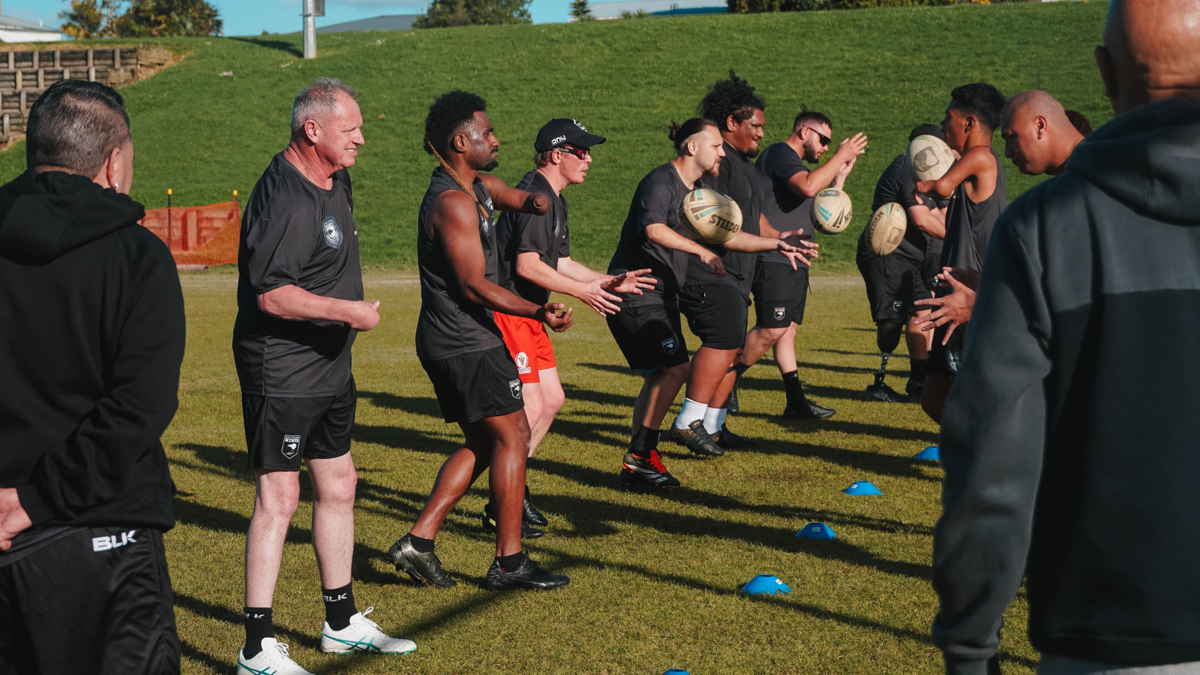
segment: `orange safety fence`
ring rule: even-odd
[[[167,244],[179,269],[194,269],[237,262],[240,239],[240,209],[237,200],[223,203],[192,207],[177,207],[146,210],[146,216],[140,223]]]

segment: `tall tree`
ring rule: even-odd
[[[122,36],[137,37],[189,37],[216,36],[222,34],[223,22],[220,18],[218,9],[205,0],[131,0],[128,10],[119,22],[119,31]]]
[[[414,28],[429,28],[476,25],[531,24],[532,19],[528,8],[531,0],[432,0],[425,14],[414,22]]]
[[[592,15],[588,0],[572,0],[570,14],[577,21],[585,21],[595,19]]]
[[[83,39],[110,36],[116,33],[115,21],[119,13],[120,0],[71,0],[69,8],[59,13],[59,18],[63,20],[60,31],[77,39]]]

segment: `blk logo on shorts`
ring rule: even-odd
[[[674,354],[677,348],[674,337],[662,340],[661,344],[663,349],[666,354]]]
[[[775,307],[773,311],[773,316],[775,320],[782,320],[785,315],[785,307]]]
[[[527,374],[531,372],[529,365],[529,360],[527,354],[524,352],[519,352],[516,357],[515,362],[516,365],[520,374]]]
[[[281,450],[282,454],[288,459],[294,458],[298,453],[301,440],[301,435],[285,435],[283,438],[283,444]]]
[[[518,378],[509,382],[510,391],[514,399],[521,399],[521,382]]]
[[[342,242],[342,234],[335,218],[331,216],[327,216],[322,223],[322,232],[324,240],[327,246],[334,249],[339,249]]]
[[[92,538],[93,552],[101,552],[106,551],[121,547],[131,543],[137,543],[134,537],[136,529],[121,533],[120,537],[113,535],[97,537]]]

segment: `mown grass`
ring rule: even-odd
[[[235,188],[245,198],[273,155],[287,143],[290,102],[296,91],[318,75],[338,77],[361,90],[367,143],[352,174],[364,264],[409,269],[415,261],[414,217],[434,162],[421,150],[424,114],[436,95],[457,87],[483,94],[502,142],[500,176],[513,184],[531,167],[532,143],[539,127],[552,117],[574,117],[610,140],[598,151],[587,184],[569,189],[575,257],[596,266],[608,263],[636,181],[672,154],[663,129],[669,121],[691,117],[710,84],[734,69],[758,88],[767,104],[767,143],[783,139],[801,103],[832,116],[837,139],[861,129],[871,137],[871,152],[861,160],[846,185],[858,212],[848,233],[822,238],[825,254],[817,272],[852,272],[855,237],[866,222],[874,184],[883,168],[903,149],[908,131],[918,123],[940,121],[953,86],[983,79],[1010,95],[1028,88],[1043,88],[1100,124],[1111,116],[1091,56],[1102,29],[1105,3],[1069,2],[673,18],[633,21],[320,35],[318,60],[301,62],[299,36],[177,40],[162,43],[190,55],[182,63],[126,89],[137,151],[134,196],[151,208],[165,206],[167,188],[174,189],[176,204],[193,205],[227,200]],[[24,170],[23,148],[0,154],[0,181]],[[1035,183],[1008,167],[1010,198]]]
[[[376,271],[366,276],[367,297],[382,300],[380,327],[359,336],[353,361],[360,395],[353,451],[359,474],[354,574],[358,604],[391,633],[416,640],[419,651],[405,657],[333,657],[316,653],[323,612],[310,540],[311,496],[307,484],[287,545],[274,611],[280,640],[291,643],[296,661],[317,673],[592,673],[657,675],[674,666],[698,675],[737,673],[941,673],[940,655],[927,638],[937,601],[928,583],[933,527],[939,512],[940,468],[911,456],[936,440],[936,428],[915,404],[877,405],[856,400],[878,364],[864,291],[857,277],[827,276],[816,279],[799,341],[800,374],[810,395],[839,412],[822,422],[789,423],[776,416],[783,404],[782,384],[768,359],[748,373],[742,396],[744,413],[731,419],[731,428],[759,441],[759,448],[703,461],[664,443],[665,461],[686,487],[667,495],[630,494],[617,489],[615,478],[628,436],[629,407],[639,387],[598,315],[579,309],[574,329],[553,339],[569,400],[530,466],[529,484],[551,522],[545,538],[526,544],[528,552],[552,570],[571,575],[570,586],[550,593],[492,593],[479,587],[495,545],[477,517],[487,497],[483,481],[459,504],[439,538],[439,555],[460,586],[451,592],[414,587],[382,560],[389,545],[410,527],[446,455],[458,448],[458,427],[442,423],[431,387],[412,350],[419,299],[415,277]],[[245,462],[239,395],[229,345],[235,309],[235,274],[217,271],[184,274],[189,330],[179,414],[164,438],[180,494],[176,504],[179,526],[166,536],[187,673],[231,673],[241,641],[242,555],[254,490]],[[1026,607],[1020,599],[1009,612],[1003,651],[1006,673],[1031,673],[1036,656],[1025,640]],[[794,590],[789,595],[746,597],[736,591],[756,574],[776,574]],[[832,541],[796,540],[794,533],[810,521],[827,522],[839,535]],[[856,480],[871,480],[884,495],[854,498],[840,492]],[[908,363],[897,353],[891,383],[901,385]]]

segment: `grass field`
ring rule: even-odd
[[[874,184],[884,167],[903,149],[909,130],[918,123],[940,121],[953,86],[983,79],[1009,95],[1028,88],[1043,88],[1099,124],[1111,117],[1091,55],[1101,32],[1106,3],[1063,2],[728,16],[708,16],[565,24],[320,35],[318,60],[299,60],[299,35],[169,41],[165,45],[191,54],[178,65],[123,90],[130,104],[137,156],[133,196],[152,208],[165,206],[167,188],[173,188],[178,206],[226,201],[234,188],[246,197],[273,155],[286,145],[290,102],[296,91],[319,74],[338,77],[362,91],[366,143],[353,176],[364,264],[405,269],[414,264],[414,215],[435,162],[421,150],[424,116],[434,97],[450,89],[463,88],[485,96],[502,144],[498,175],[513,184],[532,166],[532,141],[539,127],[552,117],[573,117],[610,139],[597,153],[587,184],[569,189],[576,257],[591,264],[607,264],[635,186],[645,173],[672,156],[664,126],[691,116],[710,85],[734,69],[758,88],[767,104],[767,143],[782,140],[802,103],[832,116],[837,140],[861,129],[870,136],[872,151],[860,161],[846,186],[858,212],[847,235],[822,239],[826,254],[817,270],[852,273],[855,235],[866,224]],[[0,154],[0,182],[24,170],[23,148]],[[1022,193],[1035,182],[1008,167],[1010,198]]]
[[[527,551],[551,570],[571,575],[570,586],[550,593],[492,593],[479,586],[495,547],[478,525],[487,483],[472,490],[448,520],[439,540],[439,556],[460,586],[450,592],[414,587],[382,559],[387,547],[410,527],[445,456],[458,447],[458,427],[442,423],[431,387],[413,352],[412,341],[419,301],[414,276],[376,271],[366,276],[367,298],[382,300],[382,323],[355,343],[355,372],[360,395],[353,450],[359,472],[354,576],[359,607],[373,606],[384,630],[417,641],[418,652],[401,658],[332,657],[316,653],[323,612],[310,540],[311,503],[307,485],[288,542],[275,610],[280,641],[290,642],[296,661],[317,673],[558,673],[659,674],[674,666],[696,675],[759,673],[941,673],[940,655],[927,638],[937,601],[928,583],[933,529],[939,511],[940,468],[911,456],[936,440],[936,428],[915,404],[884,405],[855,399],[879,363],[862,285],[858,277],[818,276],[799,340],[800,374],[811,397],[839,411],[829,421],[789,423],[776,416],[783,404],[782,385],[769,359],[748,372],[742,396],[743,414],[731,418],[730,427],[759,441],[759,448],[705,461],[664,443],[665,462],[686,487],[666,495],[630,494],[617,489],[615,478],[628,436],[629,406],[641,383],[626,368],[601,318],[585,309],[578,311],[574,329],[553,339],[569,400],[530,466],[529,484],[551,522],[546,537],[528,544]],[[180,493],[176,506],[179,526],[166,536],[187,673],[231,673],[242,636],[242,554],[254,490],[245,462],[240,405],[229,343],[235,308],[236,275],[223,271],[184,274],[189,330],[179,414],[164,438]],[[1026,609],[1020,598],[1009,613],[1003,653],[1006,673],[1031,673],[1036,656],[1025,640]],[[794,590],[788,595],[746,597],[736,590],[757,574],[776,574]],[[797,540],[792,534],[810,521],[826,522],[839,534],[833,541]],[[856,480],[871,480],[884,495],[854,498],[840,492]],[[897,353],[892,384],[902,384],[908,363]]]

